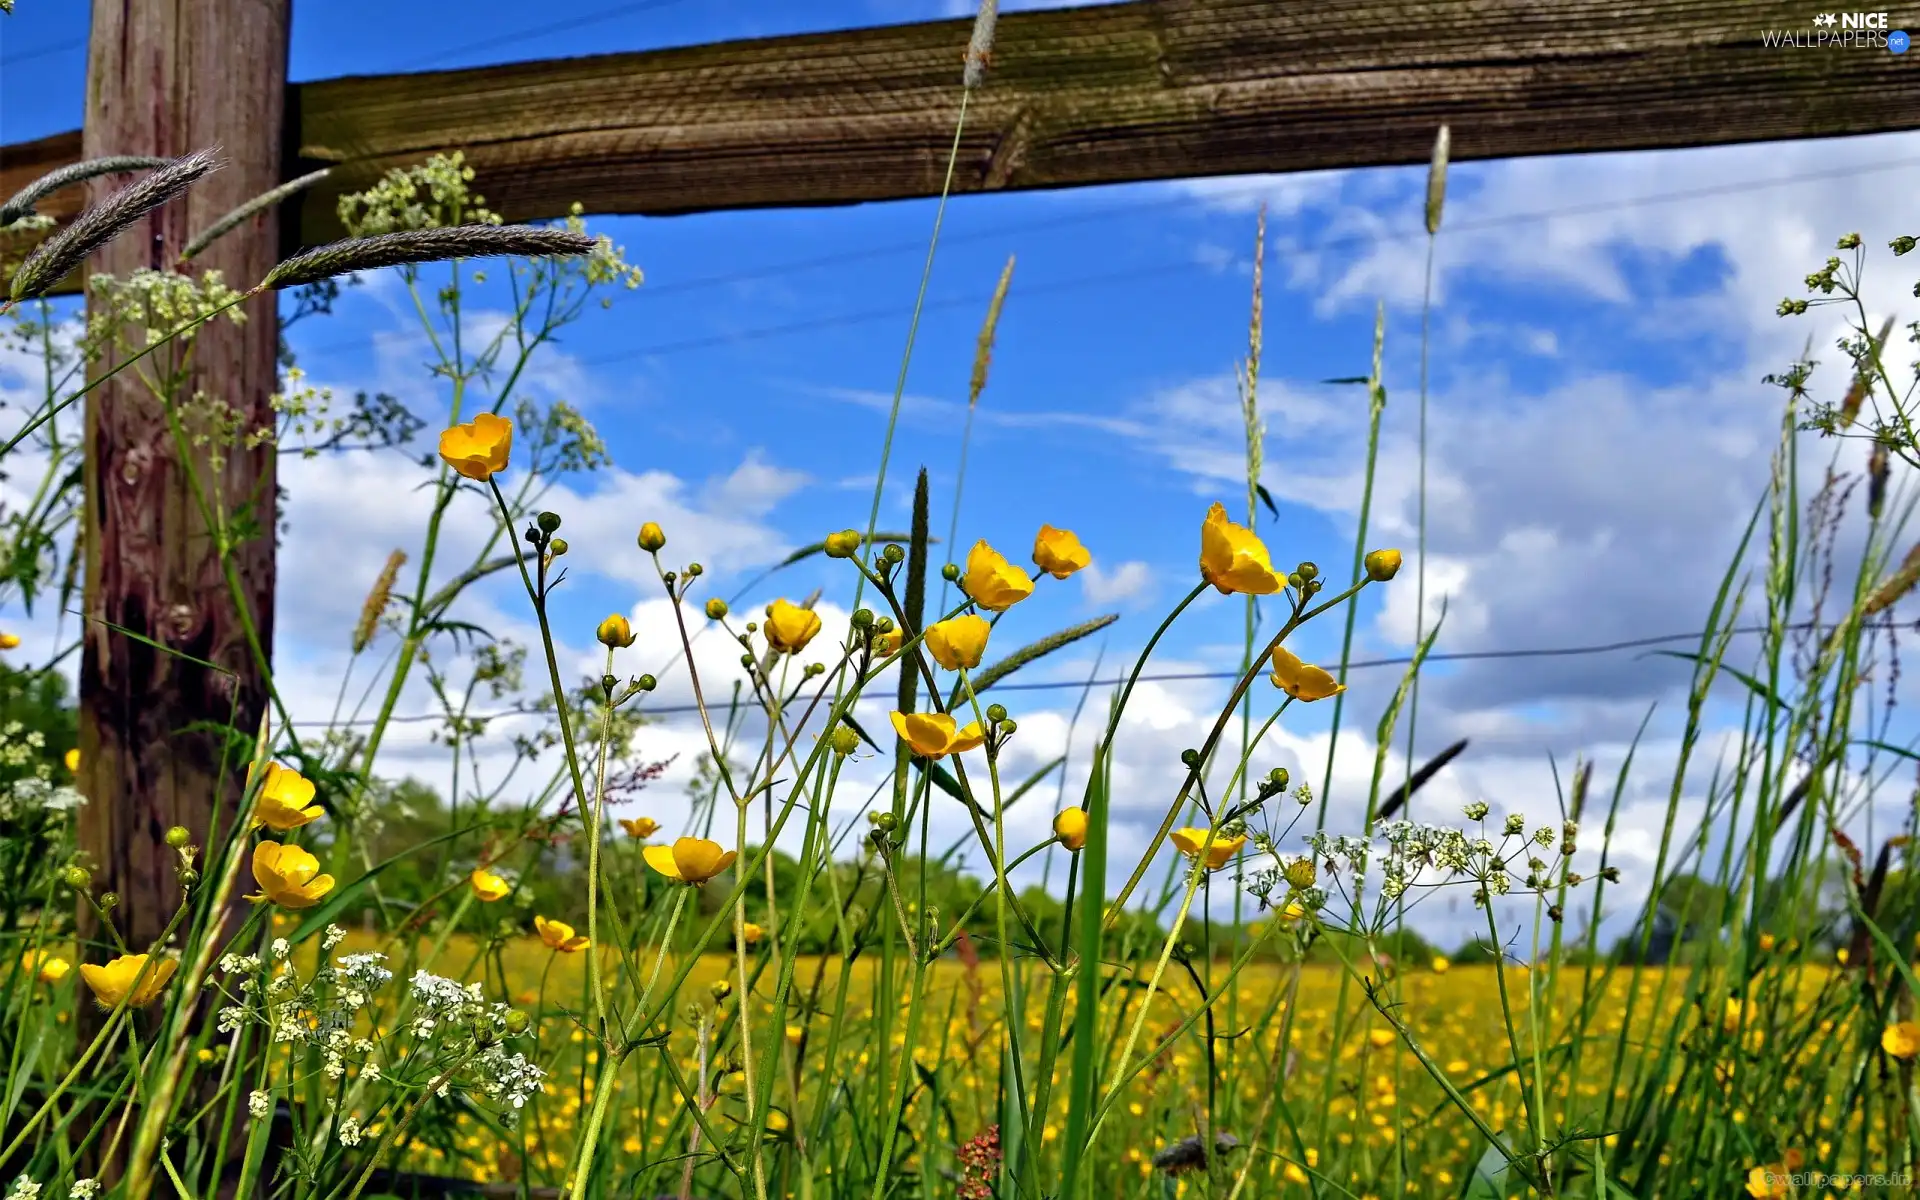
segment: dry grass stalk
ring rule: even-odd
[[[361,271],[461,258],[573,256],[591,253],[597,244],[592,237],[566,230],[517,225],[466,225],[395,232],[340,241],[301,253],[277,265],[260,284],[261,289],[279,289],[306,284]]]
[[[399,571],[408,559],[404,550],[395,549],[391,554],[368,596],[353,634],[352,649],[355,654],[363,652],[370,643],[389,604]]]
[[[1009,256],[992,297],[979,335],[970,378],[969,406],[975,405],[986,386],[997,329],[1015,265],[1015,257]]]
[[[1447,174],[1450,156],[1450,126],[1441,125],[1435,140],[1428,178],[1425,211],[1426,228],[1430,236],[1436,235],[1441,225],[1445,195]]]
[[[57,190],[85,180],[108,174],[154,169],[166,165],[170,160],[162,157],[140,156],[109,156],[67,165],[37,178],[0,205],[0,228],[31,215],[39,201]]]
[[[127,230],[142,217],[177,197],[193,184],[222,165],[211,148],[174,159],[80,215],[68,227],[41,244],[15,272],[9,292],[13,301],[34,297],[53,288],[94,251]]]
[[[983,82],[985,69],[990,63],[997,19],[998,0],[982,0],[966,52],[963,76],[963,86],[970,91],[976,88]]]

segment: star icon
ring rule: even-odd
[[[1831,27],[1837,24],[1837,19],[1834,13],[1821,13],[1814,18],[1813,24],[1822,27]]]

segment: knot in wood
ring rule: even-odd
[[[192,607],[184,603],[175,603],[166,610],[165,621],[172,632],[175,640],[184,640],[193,630],[197,622],[197,615]]]
[[[142,445],[129,448],[126,452],[120,468],[120,476],[124,485],[130,488],[137,486],[145,474],[154,455],[150,447]]]

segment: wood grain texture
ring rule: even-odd
[[[248,430],[271,425],[276,373],[276,308],[270,295],[246,304],[243,325],[220,318],[198,331],[186,364],[163,351],[91,392],[86,400],[85,625],[80,675],[81,843],[91,858],[97,886],[121,897],[114,917],[127,944],[143,949],[159,935],[181,902],[175,852],[163,843],[167,827],[183,824],[203,847],[216,799],[232,814],[240,791],[230,778],[223,798],[218,780],[219,739],[183,730],[200,721],[256,730],[267,690],[221,568],[215,536],[193,491],[158,401],[139,376],[183,369],[182,397],[199,392],[230,407]],[[191,235],[280,179],[289,0],[93,0],[84,154],[174,155],[217,146],[228,163],[95,254],[88,269],[124,278],[139,267],[168,268]],[[196,452],[209,503],[226,513],[229,531],[250,523],[254,535],[235,539],[232,562],[259,638],[270,648],[273,620],[275,459],[271,447],[231,449],[219,471]],[[273,264],[279,247],[276,214],[266,212],[237,228],[195,263],[234,280],[255,280]],[[227,668],[224,676],[124,636],[107,624],[134,631],[173,651]],[[108,177],[86,186],[96,203],[126,181]],[[93,932],[83,905],[83,937]]]
[[[1368,0],[1331,6],[1308,0],[1138,0],[1128,3],[1003,15],[985,85],[973,97],[955,185],[957,192],[1054,188],[1135,180],[1424,163],[1437,125],[1451,123],[1455,161],[1837,136],[1920,128],[1914,63],[1881,50],[1766,47],[1762,30],[1806,30],[1812,13],[1801,0]],[[337,238],[336,196],[437,151],[464,150],[490,207],[517,221],[560,216],[577,200],[591,213],[668,214],[750,207],[842,204],[937,194],[952,136],[970,20],[954,20],[442,72],[345,78],[295,86],[287,99],[297,138],[286,174],[333,163],[335,175],[297,204],[298,241],[309,246]],[[72,145],[56,138],[0,151],[0,191],[9,192]],[[61,196],[45,211],[70,214],[73,196]]]

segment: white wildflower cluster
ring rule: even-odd
[[[506,1102],[515,1110],[521,1109],[529,1097],[539,1090],[546,1073],[519,1052],[509,1052],[503,1045],[495,1044],[485,1048],[472,1065],[479,1088],[489,1099]]]
[[[265,1119],[271,1111],[272,1105],[270,1093],[264,1090],[254,1090],[249,1093],[247,1104],[249,1115],[256,1120]]]
[[[98,1179],[90,1178],[83,1178],[75,1181],[71,1186],[69,1192],[69,1200],[93,1200],[101,1188],[101,1184]]]
[[[41,1186],[26,1175],[17,1176],[7,1193],[7,1200],[37,1200],[41,1191]]]
[[[56,780],[54,770],[47,761],[44,736],[40,731],[28,729],[19,721],[9,721],[0,726],[0,822],[23,823],[39,818],[61,819],[84,802],[78,792],[64,782]]]

